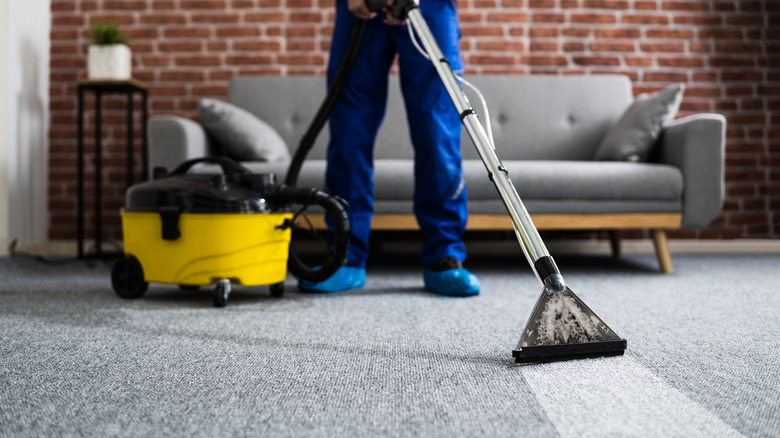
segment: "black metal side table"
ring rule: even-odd
[[[142,100],[142,150],[143,172],[144,177],[148,176],[147,111],[148,89],[146,84],[134,79],[128,80],[83,80],[78,83],[78,133],[78,176],[78,223],[77,227],[78,251],[78,258],[85,258],[84,249],[84,144],[83,119],[84,107],[83,103],[85,91],[92,91],[95,95],[95,142],[94,146],[95,160],[95,252],[90,257],[99,258],[117,255],[117,254],[103,252],[101,247],[102,239],[102,168],[101,145],[101,101],[103,94],[127,94],[127,155],[126,159],[127,187],[133,185],[133,98],[135,93],[140,93]]]

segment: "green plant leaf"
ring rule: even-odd
[[[128,41],[118,28],[117,24],[113,22],[103,24],[101,23],[95,23],[93,26],[93,30],[94,34],[93,39],[94,44],[99,45],[104,45],[123,44],[128,45]]]

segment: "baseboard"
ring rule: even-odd
[[[37,255],[45,257],[77,257],[78,251],[77,240],[50,240],[48,241],[29,243],[18,243],[15,248],[15,252]],[[95,243],[91,240],[86,240],[84,244],[85,253]],[[103,249],[115,249],[116,245],[109,243],[104,243]]]
[[[8,247],[10,243],[8,238],[4,236],[0,236],[0,257],[9,255]]]
[[[670,253],[678,254],[780,254],[780,240],[770,239],[701,240],[683,239],[669,239]],[[609,240],[553,240],[545,242],[551,254],[580,254],[607,255],[611,253]],[[75,257],[77,253],[77,242],[73,240],[52,240],[48,241],[28,244],[17,244],[15,251],[50,257]],[[509,239],[498,241],[494,240],[484,241],[469,240],[467,245],[469,253],[476,255],[485,254],[516,254],[521,250],[517,241]],[[626,239],[621,241],[623,254],[655,254],[652,240],[630,240]],[[419,242],[401,240],[401,241],[382,241],[382,250],[391,253],[415,253],[419,246]],[[107,241],[103,249],[115,249],[115,245]],[[84,249],[88,249],[93,245],[93,241],[85,241]]]

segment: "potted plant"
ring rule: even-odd
[[[98,23],[93,26],[94,35],[93,42],[89,47],[88,56],[88,75],[90,79],[100,79],[123,80],[131,78],[131,52],[127,40],[120,31],[115,23],[102,24]]]

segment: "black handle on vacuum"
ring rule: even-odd
[[[171,176],[176,175],[181,175],[186,174],[188,170],[197,164],[203,163],[218,164],[221,168],[224,174],[232,179],[234,176],[251,173],[251,171],[244,166],[229,158],[225,157],[203,157],[199,158],[196,158],[185,161],[175,168],[170,174]]]
[[[319,282],[331,277],[339,268],[343,266],[346,259],[351,233],[351,221],[343,200],[313,188],[298,188],[280,184],[275,191],[275,195],[280,202],[307,205],[315,204],[323,207],[333,220],[334,226],[330,251],[318,269],[310,268],[301,260],[291,246],[289,253],[288,265],[291,272],[299,279],[312,282]]]
[[[369,11],[374,12],[381,12],[387,9],[393,17],[399,20],[404,20],[410,10],[416,8],[418,4],[413,0],[396,0],[392,5],[388,4],[387,0],[364,0]]]

